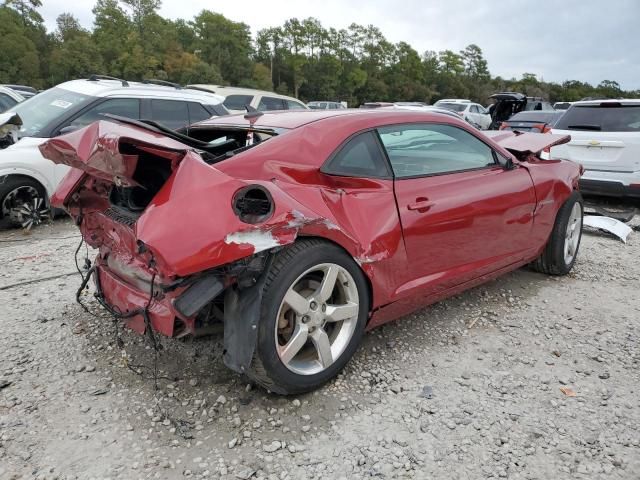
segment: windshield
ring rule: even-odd
[[[457,112],[461,112],[465,110],[469,104],[455,103],[439,103],[437,106],[441,108],[444,108],[448,110]]]
[[[78,108],[91,97],[59,88],[52,88],[20,103],[15,106],[11,111],[18,114],[22,120],[23,124],[20,131],[19,136],[23,137],[25,136],[38,137],[43,129],[58,117]]]
[[[613,132],[640,132],[640,105],[627,105],[615,104],[612,106],[603,106],[598,105],[580,106],[574,106],[566,111],[555,127],[562,130],[579,130]]]

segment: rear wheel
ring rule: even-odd
[[[550,237],[541,256],[530,265],[534,270],[551,275],[565,275],[571,270],[576,260],[582,234],[583,218],[583,201],[580,193],[575,191],[566,201],[559,211]]]
[[[295,244],[279,253],[269,273],[264,287],[262,309],[255,355],[249,373],[252,379],[267,389],[282,394],[303,393],[317,388],[335,376],[345,365],[357,349],[363,333],[368,313],[369,303],[368,288],[363,274],[352,258],[335,245],[316,240],[305,240]]]
[[[12,226],[20,226],[28,230],[34,226],[50,220],[50,211],[48,206],[46,192],[42,186],[36,181],[28,177],[16,176],[8,176],[4,182],[0,182],[0,208],[1,218]]]

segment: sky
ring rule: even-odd
[[[500,2],[484,0],[366,0],[271,0],[267,1],[163,0],[160,14],[165,17],[191,19],[204,8],[223,14],[229,19],[249,24],[253,34],[263,28],[281,25],[289,18],[315,17],[326,27],[344,28],[353,23],[376,25],[390,42],[406,41],[420,53],[429,50],[439,51],[446,49],[457,51],[472,43],[481,47],[492,74],[508,78],[520,78],[524,72],[535,73],[545,81],[562,82],[569,79],[589,82],[594,85],[605,79],[618,81],[622,88],[628,90],[640,89],[640,0],[504,0]],[[87,29],[93,25],[92,9],[94,1],[43,0],[42,14],[49,29],[54,30],[56,16],[63,12],[74,14]]]

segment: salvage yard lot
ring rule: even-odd
[[[163,350],[157,354],[157,390],[154,384],[154,353],[146,338],[118,328],[87,294],[83,297],[96,315],[84,312],[73,300],[79,281],[78,274],[6,288],[16,283],[73,272],[79,233],[69,220],[38,228],[29,237],[16,230],[0,232],[0,317],[3,332],[0,342],[0,423],[0,478],[114,478],[324,478],[637,478],[640,470],[639,340],[640,334],[640,242],[635,232],[626,244],[598,234],[585,234],[575,269],[566,277],[553,278],[522,269],[367,334],[360,349],[339,378],[313,394],[282,398],[252,387],[223,366],[220,337],[162,341]]]

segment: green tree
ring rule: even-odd
[[[622,91],[618,82],[610,80],[603,80],[596,88],[599,95],[609,98],[618,98],[622,96]]]
[[[490,76],[487,63],[483,56],[481,48],[474,44],[470,44],[465,49],[460,52],[464,67],[464,71],[467,76],[474,81],[486,81],[490,79]]]
[[[138,31],[139,38],[144,42],[148,23],[151,17],[157,16],[157,11],[161,5],[161,0],[120,0],[125,6],[131,10],[131,18]]]
[[[68,13],[61,13],[56,20],[57,29],[55,35],[58,40],[63,42],[68,41],[81,34],[89,34],[86,30],[82,28],[77,18]]]
[[[192,23],[196,36],[195,47],[201,52],[199,56],[206,62],[216,67],[226,81],[233,85],[237,85],[251,78],[253,67],[251,59],[252,50],[250,30],[246,24],[229,20],[222,15],[204,9],[194,19]]]
[[[17,11],[22,19],[23,25],[34,24],[41,24],[43,20],[42,16],[37,12],[37,8],[42,6],[42,0],[5,0],[4,5]]]
[[[106,73],[116,76],[123,76],[118,60],[127,47],[127,40],[134,31],[133,24],[125,12],[120,6],[117,0],[98,0],[92,11],[94,14],[94,27],[92,39],[101,55],[106,69]]]
[[[50,79],[54,84],[63,82],[72,79],[86,77],[90,74],[103,71],[104,67],[99,49],[92,40],[89,32],[81,28],[77,20],[71,14],[61,14],[57,20],[58,29],[55,33],[56,38],[60,39],[59,44],[52,50],[50,65]]]
[[[0,83],[26,83],[38,86],[42,84],[38,51],[35,44],[29,37],[21,17],[18,12],[5,6],[0,6],[0,53]]]

